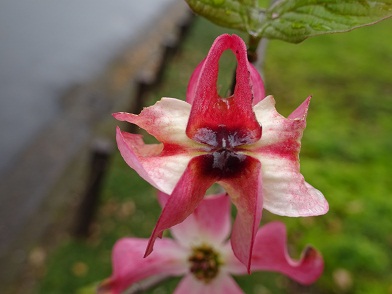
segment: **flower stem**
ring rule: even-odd
[[[254,64],[257,61],[258,57],[258,53],[257,49],[261,39],[260,37],[256,37],[252,35],[249,35],[248,48],[248,53],[247,51],[248,57],[248,61]]]

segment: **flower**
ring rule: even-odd
[[[189,83],[186,102],[171,98],[163,98],[153,106],[146,108],[138,115],[123,113],[113,114],[116,119],[133,123],[144,129],[163,144],[144,144],[142,136],[123,132],[117,127],[117,145],[125,161],[143,178],[159,190],[171,195],[160,217],[152,234],[146,250],[146,256],[152,252],[155,239],[162,235],[163,231],[181,222],[192,213],[203,198],[207,189],[214,183],[220,184],[228,193],[237,210],[237,215],[233,228],[231,239],[233,250],[238,259],[250,269],[250,260],[255,235],[260,221],[263,207],[276,214],[288,216],[308,216],[324,214],[328,211],[328,204],[321,192],[306,183],[299,169],[300,140],[306,124],[306,118],[310,97],[305,100],[288,118],[284,118],[275,109],[275,102],[272,96],[264,97],[264,89],[262,81],[256,69],[248,62],[246,46],[239,36],[225,34],[216,39],[207,56],[194,71]],[[237,58],[236,83],[233,95],[227,98],[218,96],[216,87],[220,57],[227,48],[231,50]]]
[[[153,279],[160,280],[173,276],[184,276],[175,291],[176,294],[187,293],[197,294],[242,293],[242,291],[230,275],[246,275],[246,267],[235,257],[227,240],[230,230],[230,202],[228,197],[224,194],[206,197],[189,217],[182,223],[171,228],[171,232],[174,239],[165,238],[156,240],[156,249],[148,258],[142,258],[143,252],[149,240],[134,238],[124,238],[117,241],[112,252],[113,268],[113,274],[100,285],[98,293],[103,294],[117,294],[144,280]],[[323,258],[313,247],[308,247],[303,251],[300,260],[292,260],[287,253],[286,240],[286,230],[284,224],[280,222],[270,222],[257,231],[252,258],[252,270],[259,271],[271,271],[283,273],[299,283],[307,285],[316,281],[323,271]],[[165,202],[169,197],[161,192],[160,198]]]

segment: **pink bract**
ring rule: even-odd
[[[164,238],[156,241],[156,249],[148,258],[142,258],[142,253],[148,241],[146,239],[130,238],[120,239],[115,245],[112,253],[113,269],[112,276],[100,285],[98,293],[103,294],[115,294],[120,293],[136,283],[146,279],[153,278],[162,279],[174,276],[184,276],[174,293],[179,294],[210,294],[243,293],[230,275],[243,275],[247,273],[246,267],[235,257],[227,240],[230,230],[230,201],[226,194],[207,196],[184,222],[170,228],[174,239]],[[271,222],[257,231],[252,258],[252,271],[270,271],[279,272],[302,284],[308,285],[317,280],[323,271],[323,260],[320,254],[312,247],[307,247],[303,252],[299,260],[294,260],[288,255],[286,241],[286,230],[284,224],[279,222]],[[199,247],[210,248],[219,255],[220,263],[215,276],[207,282],[203,280],[192,272],[192,264],[191,257],[195,249]],[[163,205],[170,198],[161,192],[160,198]],[[219,207],[218,213],[214,213],[217,207]]]
[[[237,210],[237,215],[232,231],[231,242],[234,253],[240,261],[250,269],[252,250],[263,207],[276,214],[288,216],[308,216],[324,214],[328,211],[328,204],[321,192],[306,182],[300,172],[299,155],[302,134],[306,124],[306,118],[310,96],[286,119],[276,111],[274,98],[270,96],[264,97],[264,89],[262,81],[256,69],[248,62],[245,43],[236,35],[221,35],[214,42],[207,56],[199,65],[191,77],[187,92],[187,102],[171,98],[163,98],[153,106],[146,108],[138,115],[123,113],[113,114],[116,119],[133,123],[144,129],[162,143],[158,144],[145,144],[141,136],[124,132],[117,128],[117,143],[124,160],[147,181],[159,190],[171,195],[163,211],[151,236],[146,252],[146,256],[152,252],[155,239],[160,236],[164,230],[182,222],[195,210],[204,196],[207,189],[214,183],[220,184],[228,193]],[[231,50],[237,58],[236,85],[232,96],[223,98],[218,95],[216,86],[221,54],[227,49]]]

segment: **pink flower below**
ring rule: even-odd
[[[113,275],[100,285],[98,293],[103,294],[117,294],[144,280],[155,278],[159,280],[174,276],[184,276],[174,293],[209,294],[243,293],[231,276],[246,274],[247,269],[234,255],[227,238],[230,231],[230,201],[226,194],[208,196],[184,222],[171,228],[174,239],[163,238],[156,241],[156,250],[147,258],[142,257],[144,249],[149,240],[134,238],[125,238],[118,241],[113,250]],[[303,251],[300,260],[292,260],[288,254],[286,244],[286,230],[284,224],[279,222],[271,222],[257,231],[254,246],[251,270],[256,271],[270,271],[279,272],[302,284],[310,284],[317,280],[323,270],[323,260],[320,254],[310,246]],[[165,203],[168,199],[167,195],[161,194],[160,199]]]
[[[226,190],[237,209],[237,216],[233,226],[231,239],[233,251],[237,258],[250,269],[253,245],[264,208],[276,214],[288,216],[308,216],[324,214],[328,211],[328,204],[321,192],[314,188],[305,181],[299,170],[299,162],[300,140],[306,124],[306,117],[310,99],[306,99],[288,118],[284,118],[275,109],[275,102],[272,96],[264,97],[264,86],[256,69],[248,62],[245,43],[236,35],[222,35],[216,39],[207,56],[196,69],[190,80],[187,92],[187,102],[171,98],[164,98],[153,106],[146,108],[138,115],[123,113],[113,114],[116,119],[133,123],[144,129],[163,143],[146,145],[140,135],[130,134],[117,129],[117,143],[124,160],[147,181],[159,190],[171,195],[160,217],[147,245],[146,256],[152,252],[155,239],[162,235],[163,231],[185,220],[196,208],[204,196],[207,189],[214,183],[218,183]],[[228,49],[237,57],[236,86],[232,96],[223,98],[218,95],[216,87],[221,54]]]

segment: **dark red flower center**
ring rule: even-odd
[[[216,172],[221,174],[222,177],[225,177],[233,175],[241,169],[247,156],[243,154],[230,150],[223,148],[213,152],[212,154],[207,156],[207,160],[212,169]]]
[[[229,130],[221,125],[214,130],[211,128],[206,128],[200,129],[195,137],[196,140],[209,146],[207,150],[208,154],[204,155],[203,158],[204,171],[218,178],[226,178],[234,176],[241,172],[241,171],[246,164],[248,156],[242,153],[241,152],[241,145],[252,143],[251,137],[252,138],[251,134],[243,133],[236,131]]]
[[[212,150],[223,149],[227,149],[232,150],[239,146],[249,144],[255,142],[255,134],[251,131],[244,131],[240,128],[231,130],[224,125],[220,125],[216,127],[202,128],[198,130],[193,138],[197,142],[205,144],[211,147]]]

